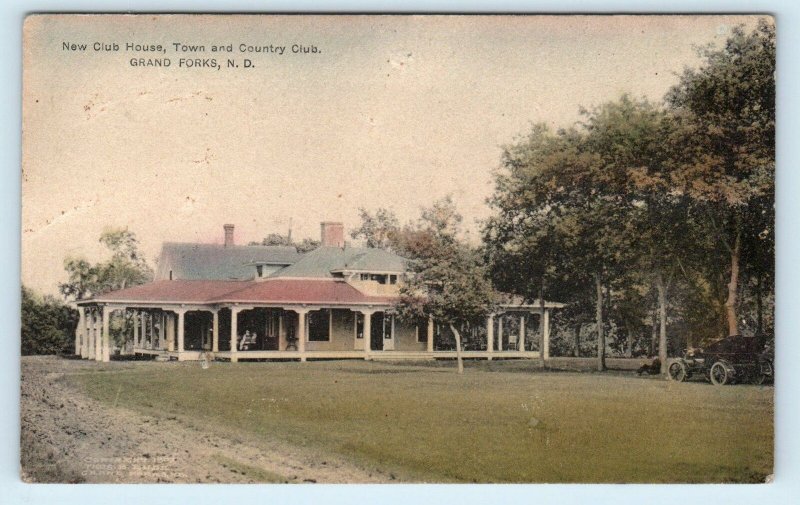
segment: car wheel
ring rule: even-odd
[[[711,382],[715,385],[724,385],[728,383],[730,379],[728,371],[728,367],[722,362],[717,362],[712,365],[709,374]]]
[[[668,371],[668,375],[671,380],[678,382],[683,382],[686,380],[687,376],[686,368],[683,362],[679,361],[676,361],[669,365]]]
[[[773,378],[774,370],[773,372],[772,362],[768,360],[765,360],[759,363],[759,371],[756,377],[754,382],[759,385],[763,385]]]

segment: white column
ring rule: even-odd
[[[364,317],[364,323],[363,327],[364,335],[364,345],[365,359],[369,359],[369,354],[371,350],[371,317],[373,313],[372,311],[361,311]]]
[[[166,321],[166,313],[162,310],[159,314],[158,319],[158,323],[159,345],[159,349],[164,351],[168,350],[167,334]]]
[[[502,351],[504,349],[503,346],[503,316],[501,313],[498,317],[498,332],[497,336],[498,344],[498,351]]]
[[[219,350],[219,309],[215,309],[212,313],[213,318],[212,323],[212,352],[216,354]]]
[[[432,353],[434,350],[434,337],[435,333],[434,328],[434,321],[432,317],[429,317],[427,327],[427,351]]]
[[[102,349],[101,332],[100,323],[97,309],[93,313],[93,337],[94,359],[97,361],[102,361]]]
[[[87,315],[87,310],[85,307],[80,308],[81,313],[82,335],[81,358],[90,358],[89,349],[89,323]]]
[[[525,315],[524,313],[520,315],[519,331],[519,335],[517,345],[519,351],[525,351],[524,341],[525,343]]]
[[[148,319],[147,317],[149,329],[150,341],[149,347],[152,351],[156,349],[155,345],[156,333],[155,335],[154,317],[153,313],[148,312]]]
[[[306,362],[305,351],[305,345],[307,337],[306,332],[306,317],[309,311],[306,309],[295,309],[295,311],[298,315],[297,336],[298,346],[298,350],[301,355],[301,362]]]
[[[78,309],[79,313],[79,320],[76,326],[75,330],[75,334],[74,351],[75,355],[82,355],[83,329],[84,317],[83,310],[80,306]]]
[[[490,314],[487,318],[487,353],[494,353],[494,316]],[[489,357],[488,359],[490,360],[493,358]]]
[[[110,362],[110,345],[109,322],[111,310],[108,306],[103,306],[102,311],[102,361],[106,362]]]
[[[184,331],[185,315],[186,309],[179,309],[175,311],[177,314],[177,344],[178,360],[181,361],[184,348]]]
[[[230,351],[231,353],[230,358],[231,362],[238,362],[238,358],[237,354],[238,350],[238,341],[237,337],[238,331],[238,314],[240,309],[236,307],[231,307],[231,322],[230,327],[231,331],[230,336]]]
[[[278,348],[281,352],[286,349],[286,336],[284,319],[285,317],[285,313],[282,308],[279,315],[278,320]]]
[[[95,359],[94,340],[94,312],[92,308],[87,308],[86,318],[87,320],[87,359]]]
[[[166,336],[167,350],[171,352],[175,350],[176,345],[177,321],[177,314],[173,312],[174,313],[165,313],[165,322]]]
[[[133,348],[135,354],[135,348],[139,347],[139,342],[138,311],[134,310],[132,314],[133,332]]]
[[[89,320],[89,335],[88,339],[89,343],[89,359],[97,360],[97,321],[95,311],[94,309],[89,309],[87,316]]]
[[[544,311],[542,324],[543,336],[543,347],[542,351],[544,359],[549,359],[549,351],[550,329],[549,316],[550,310],[546,308]]]

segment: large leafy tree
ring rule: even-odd
[[[360,226],[351,231],[351,237],[354,239],[362,239],[367,247],[375,248],[390,249],[396,245],[397,236],[400,231],[400,226],[399,221],[395,214],[390,210],[385,208],[379,208],[373,213],[364,208],[360,208],[359,211],[361,222]]]
[[[56,354],[72,354],[74,350],[74,332],[78,322],[78,315],[76,311],[52,296],[41,296],[23,285],[22,290],[21,319],[21,355]]]
[[[728,334],[739,334],[738,299],[744,258],[758,259],[749,263],[755,276],[763,280],[771,281],[773,266],[772,225],[774,217],[775,115],[775,26],[764,20],[750,34],[740,27],[735,28],[722,49],[703,49],[704,64],[698,69],[686,69],[679,82],[669,93],[666,100],[677,112],[686,116],[693,130],[690,143],[686,143],[686,151],[692,158],[673,174],[672,182],[686,192],[707,215],[708,230],[728,256],[727,294],[724,308]]]
[[[479,251],[459,239],[459,225],[461,218],[449,197],[424,210],[415,230],[411,225],[406,226],[407,236],[425,237],[426,248],[413,249],[413,258],[410,262],[408,275],[400,290],[401,296],[396,308],[402,319],[416,320],[432,318],[441,324],[448,325],[456,340],[458,373],[463,373],[462,345],[459,327],[464,323],[479,325],[485,324],[486,317],[495,310],[497,297],[488,276]]]
[[[153,277],[153,271],[146,261],[139,249],[139,244],[135,234],[127,229],[108,229],[101,234],[99,241],[109,249],[111,256],[108,260],[91,265],[86,259],[69,257],[65,259],[64,265],[69,277],[67,282],[59,284],[60,291],[67,299],[80,300],[88,297],[145,283],[151,281]]]
[[[566,302],[576,302],[576,306],[588,308],[587,300],[593,299],[599,369],[605,369],[605,303],[608,284],[618,269],[626,250],[621,242],[624,238],[619,226],[620,201],[618,195],[602,191],[598,180],[604,177],[601,154],[584,127],[553,132],[543,125],[535,125],[529,135],[504,150],[502,170],[497,174],[495,194],[491,200],[496,215],[487,222],[484,235],[495,278],[501,288],[522,294],[528,299],[543,298],[549,292]],[[554,289],[544,291],[547,284],[554,285]],[[575,337],[581,333],[578,326]]]

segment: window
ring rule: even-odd
[[[256,265],[257,275],[258,279],[259,278],[263,277],[263,265]]]
[[[330,329],[331,313],[330,309],[322,309],[315,311],[309,312],[307,317],[308,325],[308,341],[330,341]]]

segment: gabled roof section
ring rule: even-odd
[[[216,303],[254,303],[297,304],[345,305],[383,305],[390,304],[396,301],[395,297],[366,295],[343,280],[319,279],[296,279],[270,278],[261,282],[255,281],[247,283],[243,283],[240,289],[221,295],[212,300]]]
[[[172,279],[181,280],[248,280],[254,278],[255,272],[253,265],[260,264],[283,266],[291,265],[300,259],[302,255],[292,246],[225,246],[220,244],[164,243],[162,249],[155,280],[169,280],[172,270]]]
[[[271,278],[333,278],[332,272],[343,271],[359,271],[389,273],[401,273],[405,271],[407,260],[395,254],[385,250],[372,248],[334,247],[320,247],[306,254],[302,258],[292,265],[272,274]]]

